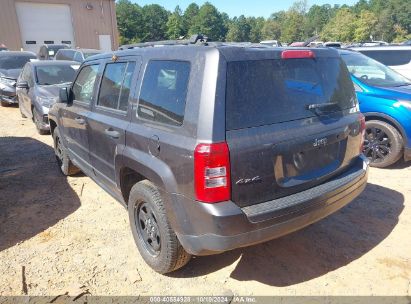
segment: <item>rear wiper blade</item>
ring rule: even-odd
[[[316,114],[318,114],[318,115],[323,113],[332,112],[333,109],[334,111],[337,106],[338,108],[338,103],[333,102],[335,103],[330,103],[312,104],[306,105],[306,109],[312,111]]]

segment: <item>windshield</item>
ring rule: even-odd
[[[42,85],[52,85],[66,83],[74,81],[75,74],[80,65],[51,65],[49,66],[40,66],[36,67],[36,76],[37,84]]]
[[[330,105],[331,110],[335,112],[354,107],[356,103],[354,88],[347,68],[340,58],[319,58],[315,59],[267,60],[228,62],[226,101],[226,116],[227,130],[231,130],[258,126],[306,118],[316,115],[315,111],[308,110],[308,105]]]
[[[351,74],[357,78],[364,83],[370,85],[374,86],[387,87],[395,87],[404,86],[410,84],[410,81],[396,72],[392,70],[388,67],[364,55],[356,53],[350,54],[341,54],[341,55],[347,66]]]
[[[29,59],[33,59],[37,58],[33,55],[34,56],[20,56],[22,55],[16,56],[11,55],[9,56],[0,56],[0,69],[6,69],[4,70],[15,69],[22,69],[25,64],[31,60]]]

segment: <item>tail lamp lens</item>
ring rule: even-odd
[[[229,200],[231,196],[229,151],[227,143],[223,142],[224,143],[200,144],[196,147],[194,154],[194,176],[196,199],[199,201],[207,203],[214,203]]]

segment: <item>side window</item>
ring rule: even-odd
[[[138,116],[142,118],[158,122],[177,126],[182,125],[184,117],[190,70],[190,63],[178,61],[150,61],[147,66],[142,85],[139,101],[138,110]]]
[[[130,92],[131,81],[135,68],[135,62],[120,62],[118,63],[111,63],[107,64],[104,73],[100,88],[99,98],[97,104],[98,106],[102,107],[116,110],[127,111]]]
[[[93,92],[94,86],[97,76],[99,65],[95,64],[97,65],[92,65],[83,67],[79,73],[73,85],[73,96],[74,100],[90,103],[93,98]]]
[[[74,59],[72,60],[79,62],[83,62],[83,57],[81,53],[79,52],[75,52],[74,57]]]

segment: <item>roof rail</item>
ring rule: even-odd
[[[206,46],[209,39],[207,36],[199,34],[191,35],[190,39],[174,40],[169,40],[159,41],[140,43],[125,45],[120,46],[119,50],[123,50],[137,48],[153,47],[162,46],[184,45],[192,45],[197,44],[199,43]]]

